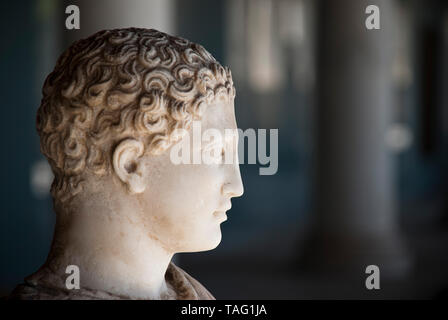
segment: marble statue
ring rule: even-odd
[[[221,241],[220,225],[227,217],[225,212],[231,208],[231,198],[241,196],[243,191],[238,161],[218,164],[174,164],[170,158],[170,148],[189,135],[173,134],[180,128],[191,133],[191,123],[199,120],[203,129],[212,128],[222,131],[236,128],[234,105],[235,90],[229,68],[222,67],[201,45],[151,29],[128,28],[102,31],[76,42],[63,53],[43,85],[43,96],[37,116],[37,128],[41,143],[41,150],[50,163],[54,176],[51,191],[56,218],[54,237],[47,260],[39,270],[30,276],[11,293],[13,299],[214,299],[213,295],[196,280],[171,261],[175,253],[213,250]],[[75,266],[79,272],[79,288],[67,286],[67,266]]]

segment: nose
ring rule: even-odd
[[[238,162],[234,165],[229,166],[230,168],[228,178],[226,182],[223,186],[222,189],[222,193],[227,196],[230,197],[239,197],[243,195],[244,191],[244,189],[242,181]]]

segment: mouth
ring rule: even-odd
[[[217,210],[216,212],[225,212],[231,209],[232,205],[230,201],[229,203],[228,203],[224,206]]]
[[[230,201],[223,206],[219,209],[213,213],[214,216],[220,219],[222,219],[222,221],[226,221],[227,220],[227,216],[226,211],[230,210],[232,206],[231,202]]]

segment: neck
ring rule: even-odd
[[[131,298],[154,299],[160,299],[169,292],[165,280],[165,273],[173,255],[164,248],[158,240],[146,232],[144,225],[134,218],[140,215],[129,215],[129,206],[116,206],[112,208],[98,205],[97,203],[105,203],[92,201],[73,210],[58,213],[59,218],[56,227],[55,237],[47,265],[64,279],[70,276],[64,272],[68,265],[76,265],[80,269],[80,288],[99,290]]]

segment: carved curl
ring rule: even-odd
[[[156,155],[162,153],[180,137],[173,137],[172,132],[177,128],[189,128],[192,121],[201,118],[206,105],[218,99],[234,99],[235,93],[230,70],[221,66],[201,45],[151,29],[128,28],[102,31],[76,42],[60,56],[52,73],[48,75],[43,87],[43,96],[37,116],[37,128],[41,141],[41,151],[49,161],[55,176],[51,189],[55,204],[64,203],[82,190],[83,174],[87,169],[101,176],[110,173],[111,168],[110,157],[113,147],[122,139],[128,136],[138,137],[145,141],[148,152]],[[110,141],[111,136],[116,137],[115,141]]]

